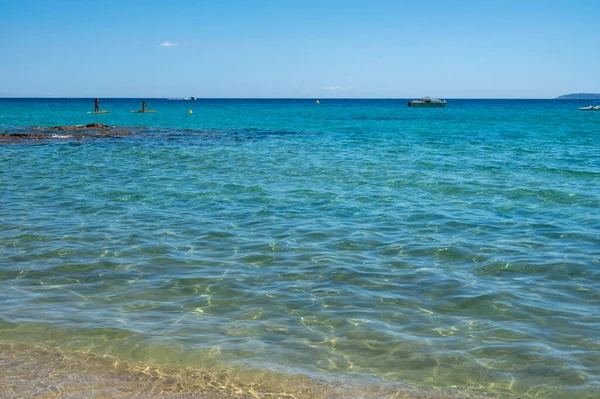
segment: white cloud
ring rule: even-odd
[[[324,90],[333,92],[350,90],[353,88],[350,86],[337,86],[332,85],[324,87]]]
[[[166,41],[159,45],[159,47],[172,47],[179,46],[177,45],[179,44],[168,41]]]

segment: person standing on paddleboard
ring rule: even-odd
[[[99,102],[100,102],[98,98],[96,98],[95,101],[95,105],[94,112],[97,112],[95,113],[99,112]]]
[[[144,101],[143,100],[142,105],[141,112],[145,112],[146,110],[146,102]]]

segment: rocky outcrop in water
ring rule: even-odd
[[[35,133],[0,133],[0,142],[6,142],[28,140],[48,140],[81,138],[102,137],[133,135],[137,133],[115,126],[111,126],[98,123],[91,123],[86,125],[71,125],[47,127],[33,127],[29,129],[35,131]],[[62,133],[57,133],[58,130]]]

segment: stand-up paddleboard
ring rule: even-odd
[[[138,110],[134,110],[130,112],[135,113],[154,113],[157,111],[155,110],[144,110],[146,111]]]
[[[92,111],[86,113],[91,114],[105,114],[111,112],[108,110],[100,110],[102,111],[94,112],[96,111],[92,112]]]

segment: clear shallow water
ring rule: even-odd
[[[454,100],[445,109],[410,109],[404,100],[323,100],[317,107],[313,100],[202,100],[194,102],[147,100],[157,114],[132,114],[142,100],[105,99],[100,106],[111,114],[88,115],[92,100],[0,100],[0,133],[36,131],[31,126],[99,123],[133,127],[136,136],[22,141],[0,144],[0,335],[1,341],[37,344],[67,352],[114,356],[127,362],[185,368],[267,371],[309,377],[316,381],[347,381],[366,386],[397,386],[429,391],[450,388],[462,394],[557,398],[593,398],[600,394],[600,112],[580,112],[581,101]]]

